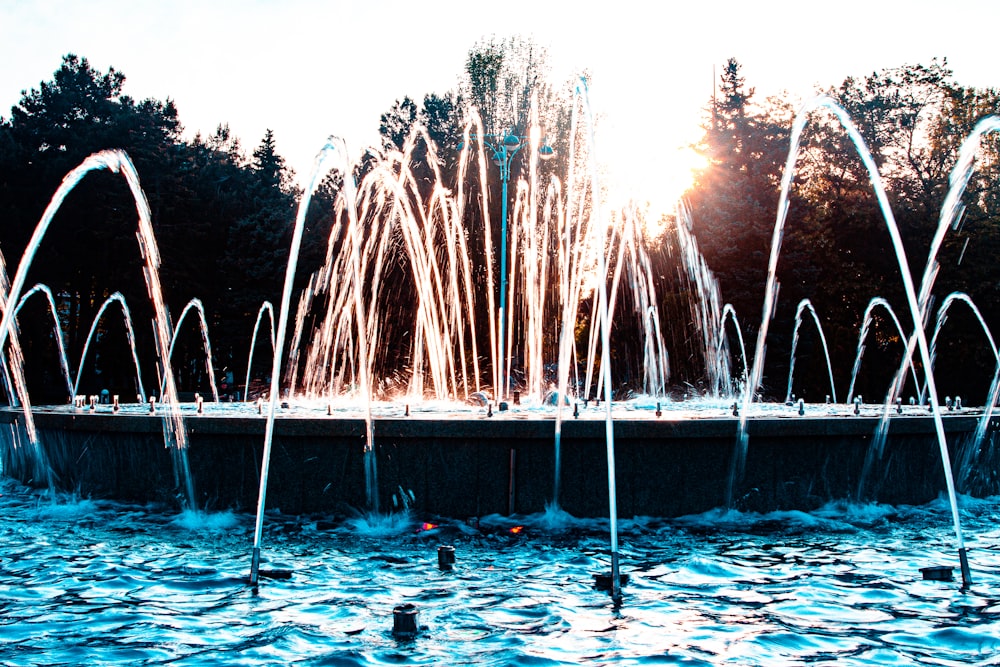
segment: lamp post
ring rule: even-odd
[[[502,187],[500,280],[500,294],[498,312],[498,374],[500,385],[497,392],[497,400],[505,398],[509,387],[509,369],[505,369],[506,317],[506,301],[508,281],[507,261],[508,245],[508,185],[513,157],[522,149],[527,138],[511,132],[502,135],[498,134],[470,135],[470,141],[482,140],[483,145],[492,155],[493,161],[499,168]],[[544,144],[538,148],[539,159],[548,160],[555,156],[555,151],[551,146]],[[464,146],[459,143],[459,151]]]

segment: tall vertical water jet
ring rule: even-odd
[[[375,459],[373,423],[371,408],[371,380],[369,375],[371,366],[367,349],[368,333],[362,288],[363,274],[361,270],[360,253],[360,234],[354,177],[343,140],[337,140],[336,146],[342,159],[343,183],[346,207],[349,221],[348,232],[350,251],[350,264],[353,271],[353,302],[358,335],[357,347],[360,364],[360,390],[365,409],[366,439],[364,453],[364,462],[368,507],[371,512],[379,511],[376,463]]]
[[[498,328],[495,299],[495,281],[493,261],[494,250],[491,217],[489,211],[489,188],[483,186],[478,197],[483,224],[484,256],[486,268],[486,292],[492,376],[492,384],[495,395],[499,395],[498,391],[502,381],[500,370],[501,342],[497,340]],[[457,210],[461,216],[465,209],[467,195],[465,185],[465,179],[473,154],[478,168],[478,183],[487,184],[487,161],[484,143],[480,141],[471,142],[472,137],[484,135],[484,129],[478,114],[473,112],[464,130],[458,168]],[[475,143],[474,153],[471,147]]]
[[[590,226],[594,232],[594,243],[597,260],[597,284],[599,295],[598,304],[601,332],[601,369],[604,379],[605,429],[609,495],[609,515],[611,546],[611,597],[618,604],[622,599],[620,575],[617,512],[615,457],[610,360],[610,320],[606,277],[605,248],[606,228],[601,224],[602,216],[601,208],[596,202],[590,210],[595,222]],[[585,79],[581,77],[576,90],[582,101],[587,120],[587,125],[592,151],[596,150],[593,120],[590,107],[588,87]],[[599,193],[596,155],[591,155],[590,169],[591,193]]]
[[[688,281],[697,296],[690,304],[693,320],[696,324],[701,340],[708,383],[714,393],[718,394],[722,387],[728,387],[731,383],[728,366],[722,359],[724,340],[722,328],[723,311],[720,290],[716,279],[700,251],[696,240],[691,232],[692,223],[690,213],[682,203],[677,205],[676,222],[677,236],[681,254],[681,265]],[[744,365],[747,364],[744,350]],[[742,347],[742,334],[739,335]]]
[[[789,194],[802,132],[808,120],[807,113],[824,107],[835,115],[854,144],[868,172],[894,248],[922,362],[927,371],[926,382],[929,392],[934,422],[951,509],[964,586],[972,584],[958,510],[950,457],[940,413],[933,374],[930,370],[930,357],[927,339],[922,326],[923,314],[922,304],[926,303],[930,287],[925,280],[919,302],[898,228],[878,168],[863,138],[854,126],[845,110],[828,97],[819,96],[803,107],[797,115],[792,129],[789,155],[784,170],[772,243],[761,325],[758,335],[753,371],[744,398],[726,501],[731,504],[734,486],[742,477],[748,440],[746,421],[752,399],[760,384],[763,372],[764,350],[769,322],[773,317],[777,296],[776,265],[789,204]],[[957,206],[951,203],[950,194],[945,203],[945,209],[957,210]],[[925,276],[931,269],[929,260]],[[942,212],[942,220],[949,215]],[[963,177],[967,184],[968,175]],[[943,238],[943,230],[938,234]]]
[[[609,232],[603,251],[603,264],[595,256],[592,260],[595,265],[591,279],[596,281],[614,265],[609,282],[607,311],[609,322],[613,323],[618,310],[618,300],[630,295],[643,343],[643,369],[642,391],[653,396],[664,396],[670,371],[666,345],[659,326],[659,314],[651,264],[644,248],[638,208],[633,203],[617,211],[612,211],[608,221],[601,220],[602,227]],[[586,390],[588,397],[595,370],[598,366],[597,351],[600,347],[601,330],[599,326],[591,326],[588,346]],[[599,298],[592,302],[591,323],[600,322]],[[602,372],[597,375],[596,396],[601,395],[606,375]],[[623,295],[625,286],[630,291]]]
[[[583,244],[579,243],[579,239],[589,237],[589,232],[584,226],[584,217],[575,205],[575,199],[578,195],[582,203],[585,189],[580,187],[576,175],[576,160],[570,160],[566,183],[566,204],[562,230],[558,248],[560,273],[559,284],[559,294],[561,306],[557,372],[557,386],[558,390],[554,439],[554,476],[553,505],[558,509],[561,487],[561,464],[562,460],[561,441],[564,402],[561,398],[568,395],[569,370],[574,350],[576,317],[579,308],[580,294],[583,287],[580,268],[583,261]],[[579,113],[575,104],[571,118],[570,143],[570,155],[575,155]]]
[[[635,204],[625,208],[623,212],[625,230],[622,236],[622,242],[626,249],[624,260],[635,314],[638,320],[638,327],[643,345],[643,380],[641,389],[644,394],[659,398],[665,397],[670,371],[669,359],[660,324],[660,313],[655,289],[652,265],[646,249],[645,236],[641,228],[642,218]]]
[[[299,205],[295,222],[286,270],[275,340],[275,351],[272,362],[270,391],[263,452],[250,577],[250,585],[257,585],[259,572],[260,552],[264,512],[274,429],[274,421],[280,387],[280,371],[295,271],[296,270],[307,208],[313,194],[318,186],[323,166],[326,160],[337,148],[329,141],[321,150],[315,161],[309,185]]]

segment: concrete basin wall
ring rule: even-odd
[[[461,419],[391,418],[375,420],[375,445],[381,510],[410,506],[418,512],[457,518],[542,511],[553,498],[555,474],[554,420],[497,416]],[[832,499],[855,498],[878,419],[862,417],[750,419],[745,475],[734,491],[733,506],[747,511],[811,510]],[[615,422],[618,516],[679,516],[724,506],[739,421],[732,419],[632,419]],[[41,447],[60,487],[86,496],[179,504],[181,496],[178,453],[164,447],[163,421],[155,416],[62,411],[35,414]],[[276,420],[266,506],[287,513],[348,513],[364,509],[364,423],[359,419],[281,417]],[[193,416],[184,418],[190,444],[186,454],[200,508],[252,510],[256,507],[265,428],[264,418]],[[892,504],[925,503],[945,491],[945,478],[931,417],[894,417],[882,458],[874,464],[861,497]],[[560,507],[578,517],[603,517],[608,513],[607,459],[604,421],[572,419],[562,424]],[[23,441],[23,417],[18,410],[0,411],[0,439],[5,474],[30,483],[41,483],[31,450]],[[988,474],[968,475],[973,495],[998,493],[993,433],[973,461]],[[966,454],[978,418],[966,415],[945,417],[948,444],[954,461]]]

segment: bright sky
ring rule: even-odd
[[[500,2],[373,0],[0,0],[0,116],[6,117],[25,91],[51,79],[65,53],[76,53],[102,72],[112,66],[126,75],[125,92],[135,98],[174,99],[188,135],[211,133],[220,122],[227,122],[249,152],[259,143],[268,127],[275,132],[278,150],[304,181],[316,153],[330,134],[342,136],[355,151],[377,141],[378,116],[406,94],[414,98],[455,89],[469,50],[481,39],[519,34],[547,47],[560,80],[585,69],[590,72],[593,109],[607,120],[597,140],[598,153],[635,184],[647,199],[672,195],[690,162],[679,149],[700,137],[701,111],[711,96],[714,75],[731,55],[743,64],[743,74],[760,98],[786,91],[796,100],[811,97],[817,88],[838,84],[847,76],[863,76],[875,70],[947,57],[959,84],[1000,87],[994,40],[1000,4],[989,0],[845,0],[821,3],[781,0],[666,3],[654,0],[615,0],[603,4],[512,0]]]

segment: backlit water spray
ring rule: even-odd
[[[611,597],[617,604],[622,599],[620,575],[614,437],[610,360],[610,319],[608,305],[605,252],[606,227],[601,224],[601,207],[595,205],[590,213],[596,220],[590,225],[594,233],[595,252],[597,259],[597,284],[599,295],[598,305],[601,333],[601,370],[604,377],[605,430],[608,473],[610,539],[611,543]],[[594,129],[586,80],[581,78],[576,90],[577,94],[581,96],[587,119],[591,150],[595,150]],[[591,154],[590,168],[591,186],[591,193],[600,192],[597,170],[597,158]]]
[[[275,422],[275,415],[279,398],[282,357],[291,303],[293,285],[308,207],[322,177],[326,173],[328,161],[338,154],[347,162],[342,143],[332,137],[317,155],[309,183],[298,207],[286,269],[284,285],[278,318],[271,372],[271,377],[258,498],[250,575],[249,580],[251,585],[258,585],[264,513]],[[345,181],[351,181],[351,175],[349,169],[345,173]]]

